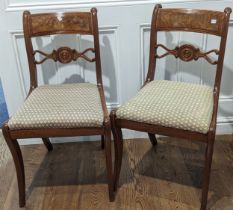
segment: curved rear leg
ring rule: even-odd
[[[148,135],[152,145],[153,146],[157,145],[157,140],[155,134],[149,133],[148,134]]]
[[[121,128],[117,128],[116,126],[116,136],[117,136],[115,140],[116,143],[115,144],[117,145],[116,148],[117,149],[116,154],[116,161],[114,171],[114,190],[117,191],[119,180],[121,168],[122,163],[123,149],[123,141],[122,132]]]
[[[48,151],[52,151],[53,149],[53,147],[51,143],[49,138],[42,138],[42,140]]]
[[[24,207],[25,205],[25,176],[23,160],[21,151],[17,140],[11,138],[9,129],[7,125],[4,125],[3,130],[2,130],[7,144],[9,148],[13,158],[16,170],[18,184],[19,198],[19,205],[20,207]]]

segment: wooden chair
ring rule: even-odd
[[[21,151],[17,139],[34,138],[38,137],[42,139],[45,145],[50,152],[53,148],[48,137],[82,136],[89,135],[102,135],[102,147],[105,146],[107,174],[110,202],[113,198],[112,169],[111,146],[111,129],[110,120],[106,106],[102,79],[100,53],[97,14],[97,10],[93,7],[90,12],[83,12],[65,13],[59,14],[55,13],[41,14],[31,14],[26,10],[23,15],[23,24],[26,48],[28,59],[30,74],[30,88],[28,96],[23,105],[3,126],[3,133],[13,157],[17,174],[19,193],[19,203],[20,207],[25,206],[25,179],[24,166]],[[97,84],[86,83],[51,85],[38,86],[36,66],[44,62],[48,59],[65,64],[75,61],[80,58],[90,62],[95,62]],[[61,47],[51,52],[43,52],[35,49],[34,51],[31,38],[35,37],[55,34],[73,34],[92,35],[94,40],[94,48],[89,48],[81,52],[67,47]],[[39,54],[44,58],[39,61],[35,59],[36,54]],[[87,56],[92,53],[92,58]]]
[[[116,192],[121,166],[123,145],[121,128],[125,128],[139,131],[148,132],[149,138],[154,146],[158,143],[154,134],[159,134],[168,136],[200,141],[206,145],[205,162],[201,206],[201,210],[206,209],[209,182],[216,127],[216,122],[221,79],[229,20],[231,9],[227,7],[223,12],[203,10],[179,9],[162,9],[162,5],[156,5],[153,12],[151,25],[150,44],[149,69],[144,85],[138,94],[119,108],[111,112],[111,120],[115,143],[114,189]],[[203,58],[209,63],[216,66],[216,75],[213,89],[207,86],[187,83],[163,80],[154,80],[156,60],[164,57],[168,55],[172,55],[186,62],[196,60]],[[203,52],[199,49],[189,44],[184,44],[173,49],[169,49],[164,45],[157,43],[157,32],[162,31],[185,31],[210,34],[220,37],[220,47],[207,52]],[[216,61],[209,57],[210,53],[215,53],[218,57]],[[157,53],[158,48],[165,50],[164,54]]]

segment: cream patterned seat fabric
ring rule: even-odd
[[[123,119],[157,125],[187,130],[207,134],[210,124],[213,111],[213,92],[211,88],[206,86],[165,80],[156,80],[151,82],[141,89],[137,95],[119,108],[116,113],[116,117],[119,119]]]
[[[88,127],[99,127],[103,125],[103,120],[104,118],[102,108],[101,101],[98,89],[96,85],[88,83],[80,83],[76,84],[48,85],[37,87],[28,97],[23,105],[9,121],[8,124],[10,129],[15,130],[19,129],[52,128],[65,128]]]

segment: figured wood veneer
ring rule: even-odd
[[[30,32],[31,36],[39,36],[51,34],[61,34],[65,33],[65,34],[69,33],[73,34],[77,33],[86,34],[91,34],[93,33],[92,20],[90,14],[87,12],[81,12],[79,13],[61,13],[39,14],[34,14],[30,15]]]
[[[158,31],[168,31],[173,30],[190,31],[195,32],[206,33],[221,36],[224,32],[223,24],[225,20],[225,14],[222,12],[206,10],[202,10],[182,9],[163,9],[158,11],[156,20],[155,25]],[[226,8],[226,13],[228,9],[230,8]]]

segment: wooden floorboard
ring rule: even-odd
[[[105,160],[104,152],[100,146],[100,142],[86,142],[59,144],[55,144],[53,152],[47,152],[46,148],[42,145],[22,146],[22,152],[24,157],[26,178],[27,204],[26,208],[21,209],[34,210],[98,210],[154,210],[187,209],[194,210],[200,207],[201,180],[203,167],[204,148],[202,144],[171,138],[158,139],[158,146],[152,147],[149,139],[143,139],[125,140],[121,176],[120,174],[119,188],[115,202],[109,203],[108,198],[106,179]],[[216,141],[213,160],[211,179],[208,203],[208,209],[233,210],[233,136],[218,136]],[[8,162],[0,170],[0,209],[5,210],[14,210],[18,209],[18,199],[17,182],[13,163],[11,157]]]

